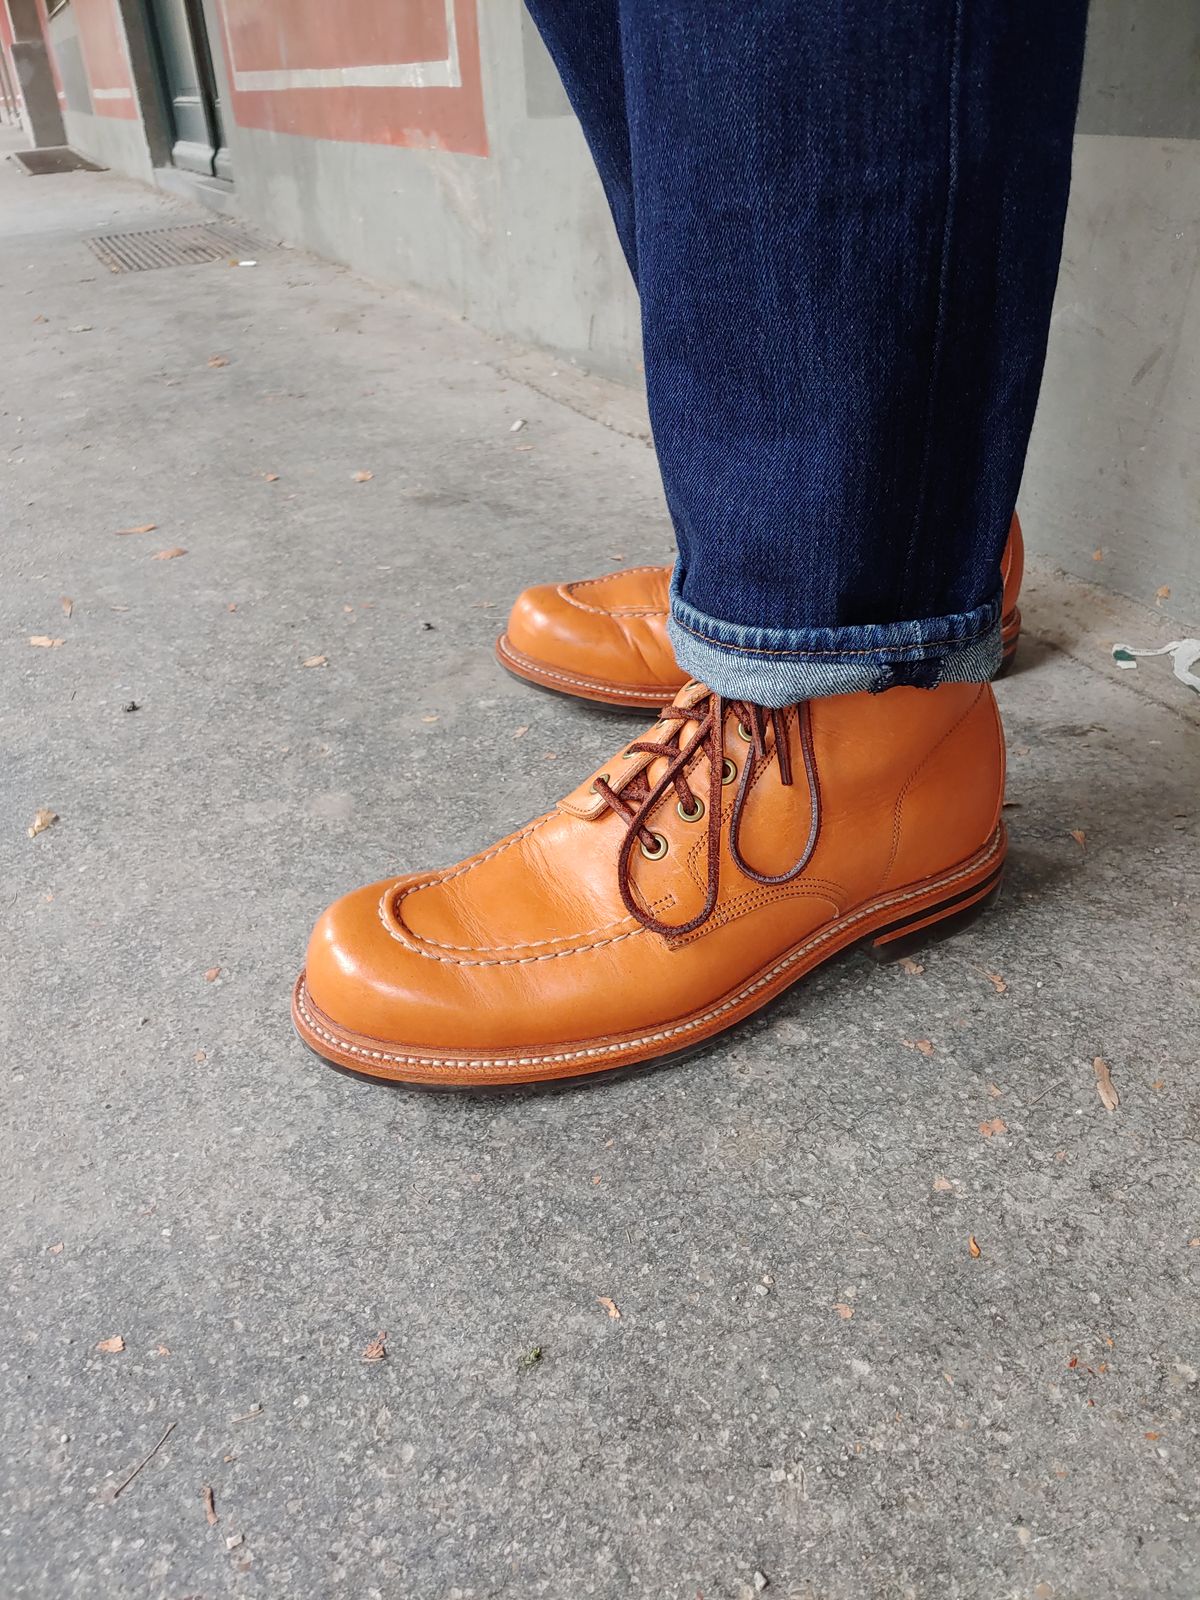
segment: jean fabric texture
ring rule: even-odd
[[[1013,511],[1040,383],[1061,246],[1086,19],[1086,0],[742,0],[526,0],[588,139],[640,297],[648,396],[655,443],[678,544],[670,633],[680,666],[722,693],[771,706],[839,692],[987,679],[999,661],[999,560]]]

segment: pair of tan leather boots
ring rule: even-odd
[[[457,1088],[578,1079],[687,1054],[755,1012],[820,963],[856,943],[887,960],[964,924],[997,894],[1005,855],[1003,734],[991,685],[956,684],[834,696],[776,711],[728,700],[684,678],[672,655],[666,629],[669,568],[639,568],[588,581],[526,590],[496,648],[502,665],[532,683],[592,701],[637,709],[668,704],[651,731],[629,743],[552,810],[456,867],[378,882],[338,900],[317,922],[293,997],[293,1019],[302,1039],[327,1061],[374,1079]],[[1020,628],[1021,532],[1015,516],[1002,563],[1004,668],[1011,664]]]

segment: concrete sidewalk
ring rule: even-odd
[[[521,586],[670,556],[670,533],[635,401],[305,256],[264,248],[251,268],[214,264],[113,275],[86,248],[85,235],[198,220],[182,206],[105,174],[29,179],[0,164],[0,331],[6,464],[0,621],[0,867],[7,926],[0,978],[7,1112],[0,1162],[6,1267],[0,1591],[8,1597],[531,1598],[804,1596],[804,1600],[1192,1600],[1200,1590],[1199,700],[1157,659],[1120,673],[1108,645],[1165,643],[1197,622],[1108,606],[1032,564],[1020,672],[1000,688],[1010,736],[1012,875],[996,913],[904,969],[852,956],[823,971],[765,1019],[688,1064],[586,1091],[502,1099],[443,1098],[363,1085],[320,1067],[290,1035],[287,998],[312,918],[337,892],[387,873],[457,859],[546,807],[631,733],[631,722],[525,690],[494,667],[489,648]],[[1107,1061],[1121,1103],[1106,1110],[1092,1066]],[[30,840],[39,807],[61,819]],[[383,1331],[386,1359],[361,1359]]]

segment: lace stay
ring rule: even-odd
[[[701,927],[711,915],[718,899],[726,721],[735,716],[751,753],[742,766],[730,820],[730,853],[741,874],[763,885],[783,885],[793,880],[805,869],[815,847],[820,827],[820,802],[808,704],[798,705],[799,737],[811,799],[811,823],[806,843],[797,863],[781,874],[769,875],[749,866],[741,850],[742,812],[752,784],[766,765],[776,759],[781,783],[789,787],[793,780],[785,711],[727,699],[710,691],[705,701],[682,707],[677,700],[664,708],[659,722],[667,725],[663,738],[634,741],[626,753],[665,760],[667,764],[656,784],[649,783],[649,764],[618,792],[603,778],[595,780],[594,791],[628,825],[618,857],[618,885],[626,910],[649,930],[667,937],[680,937]],[[686,923],[674,925],[663,922],[635,900],[631,880],[631,851],[640,843],[652,858],[659,841],[649,824],[660,803],[673,791],[682,810],[695,812],[697,797],[688,779],[691,770],[704,755],[708,760],[706,853],[707,877],[705,900],[699,912]],[[685,747],[681,741],[689,723],[697,724],[695,735]]]

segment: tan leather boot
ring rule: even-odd
[[[513,674],[539,686],[589,701],[638,709],[658,709],[687,679],[676,663],[667,631],[671,567],[639,567],[588,580],[527,588],[514,603],[506,631],[496,642],[497,659]],[[1003,654],[999,677],[1012,667],[1020,630],[1019,594],[1023,570],[1023,542],[1019,521],[1015,513],[1000,567],[1004,590],[1002,629]]]
[[[861,941],[880,957],[900,953],[974,915],[997,891],[1007,842],[1000,817],[1004,769],[1002,732],[991,686],[960,684],[833,697],[776,712],[725,700],[695,683],[685,686],[651,732],[626,747],[550,812],[458,866],[379,882],[338,900],[318,921],[294,995],[293,1018],[301,1037],[324,1059],[375,1078],[461,1088],[575,1078],[683,1054],[734,1026],[828,958]]]

